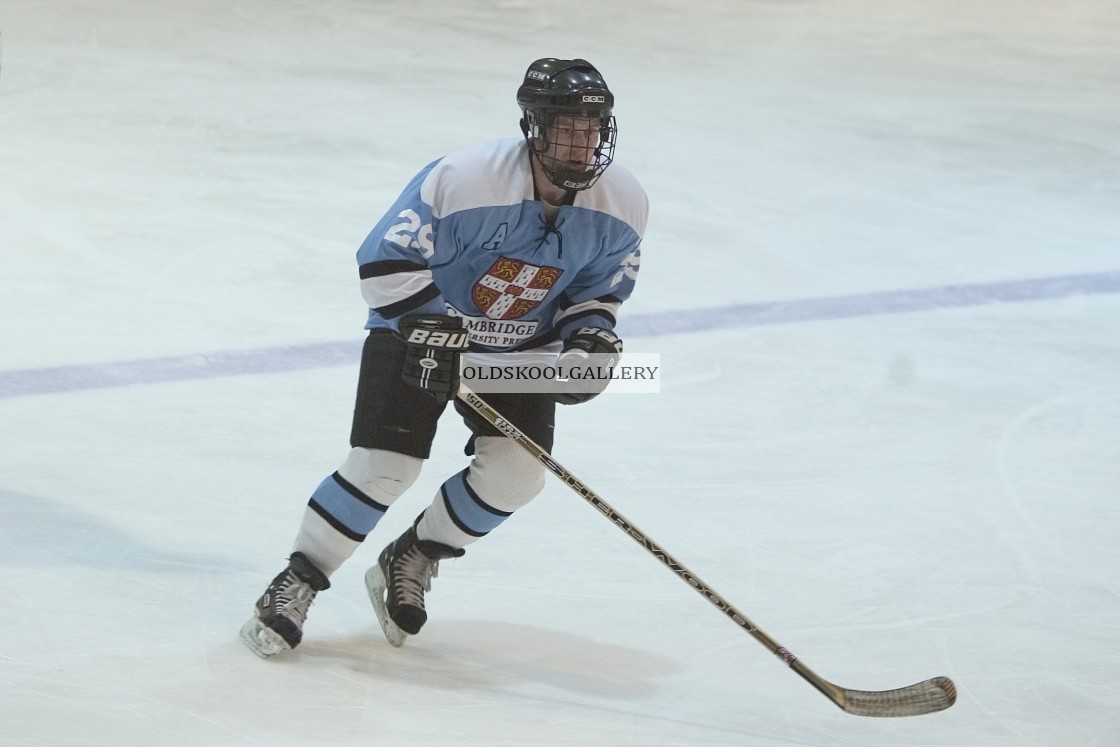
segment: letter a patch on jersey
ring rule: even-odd
[[[472,298],[481,311],[490,319],[515,319],[528,313],[542,302],[564,271],[560,268],[545,266],[539,267],[501,256],[475,285],[472,291]]]

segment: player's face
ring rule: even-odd
[[[595,161],[595,153],[600,143],[600,125],[598,119],[566,116],[557,116],[548,130],[548,139],[550,146],[543,156],[553,159],[571,169],[585,169]]]

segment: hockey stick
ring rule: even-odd
[[[699,593],[808,682],[846,712],[854,715],[877,717],[896,717],[920,715],[940,711],[952,706],[956,699],[955,684],[947,677],[937,677],[902,688],[883,691],[866,691],[843,688],[820,677],[787,649],[779,644],[721,596],[652,540],[521,431],[463,384],[457,397],[497,429],[520,445],[557,477]]]

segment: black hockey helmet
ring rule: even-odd
[[[614,97],[598,70],[588,61],[580,59],[541,58],[530,65],[517,92],[517,100],[523,114],[521,127],[531,150],[536,156],[550,182],[566,190],[577,191],[590,187],[612,162],[617,132],[616,122],[612,113]],[[569,117],[579,120],[591,120],[588,138],[594,148],[591,160],[585,164],[577,164],[545,155],[550,148],[549,131],[557,117]]]

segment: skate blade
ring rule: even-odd
[[[281,636],[263,625],[255,615],[243,625],[240,631],[240,637],[243,643],[261,658],[266,659],[284,651],[291,650],[290,646]]]
[[[365,581],[370,600],[375,611],[379,623],[388,642],[393,646],[399,648],[403,645],[408,635],[395,624],[389,615],[385,601],[387,585],[379,565],[374,565],[365,573]]]

